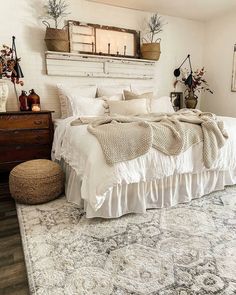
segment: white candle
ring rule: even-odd
[[[41,110],[40,107],[40,105],[38,104],[33,104],[32,107],[32,111],[37,112]]]

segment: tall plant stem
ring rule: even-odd
[[[18,110],[19,108],[19,106],[18,95],[16,87],[16,84],[14,83],[13,82],[14,86],[14,90],[16,98],[17,106]]]

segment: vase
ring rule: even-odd
[[[6,105],[9,91],[8,86],[6,82],[0,80],[0,112],[6,112]]]
[[[32,105],[36,104],[39,105],[40,105],[40,97],[35,93],[34,89],[32,89],[29,91],[30,93],[28,96],[28,100],[27,98],[29,109],[32,110]]]
[[[194,91],[190,90],[192,91],[189,91],[187,95],[185,97],[185,104],[186,108],[195,109],[197,105],[198,101],[198,97],[194,94]]]
[[[30,110],[28,103],[28,97],[26,91],[22,90],[22,92],[20,96],[19,97],[20,107],[20,111],[26,111]]]

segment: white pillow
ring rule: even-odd
[[[152,99],[150,99],[150,113],[173,113],[174,111],[171,101],[170,97],[166,96],[163,96],[163,97]]]
[[[130,86],[110,85],[112,86],[99,86],[97,89],[97,96],[99,97],[106,96],[104,97],[119,96],[121,101],[123,98],[124,100],[123,94],[123,90],[130,90]]]
[[[148,114],[148,109],[147,100],[145,99],[136,99],[138,100],[119,101],[107,101],[109,108],[110,116],[117,115],[123,115],[127,116],[131,115]]]
[[[70,96],[70,99],[72,107],[73,115],[78,116],[104,116],[106,111],[105,104],[104,100],[100,99],[88,98],[84,97]]]
[[[84,97],[94,98],[96,96],[97,86],[92,85],[90,86],[82,86],[80,85],[72,87],[61,84],[57,84],[58,92],[60,101],[61,109],[61,118],[66,118],[72,115],[72,110],[71,106],[70,99],[71,96]]]

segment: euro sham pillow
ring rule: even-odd
[[[70,96],[70,100],[72,108],[72,115],[75,116],[104,116],[106,112],[106,102],[102,99],[89,98],[85,97]]]
[[[147,114],[149,113],[148,110],[147,100],[145,99],[137,99],[137,100],[117,101],[107,101],[107,102],[109,106],[109,112],[110,116],[119,115],[129,116],[133,116],[143,114]]]
[[[174,111],[174,109],[172,105],[170,97],[166,96],[162,96],[164,97],[150,99],[149,102],[149,109],[150,113],[173,113]]]
[[[67,85],[59,84],[57,84],[59,98],[60,102],[61,110],[61,118],[66,118],[72,115],[73,114],[70,99],[73,95],[73,97],[78,97],[79,100],[82,97],[95,98],[97,89],[96,85],[87,86],[83,86],[79,85],[77,86],[71,87]]]
[[[140,99],[144,98],[148,99],[152,99],[154,97],[153,92],[138,93],[136,93],[129,91],[125,90],[123,91],[125,99],[125,100]]]

